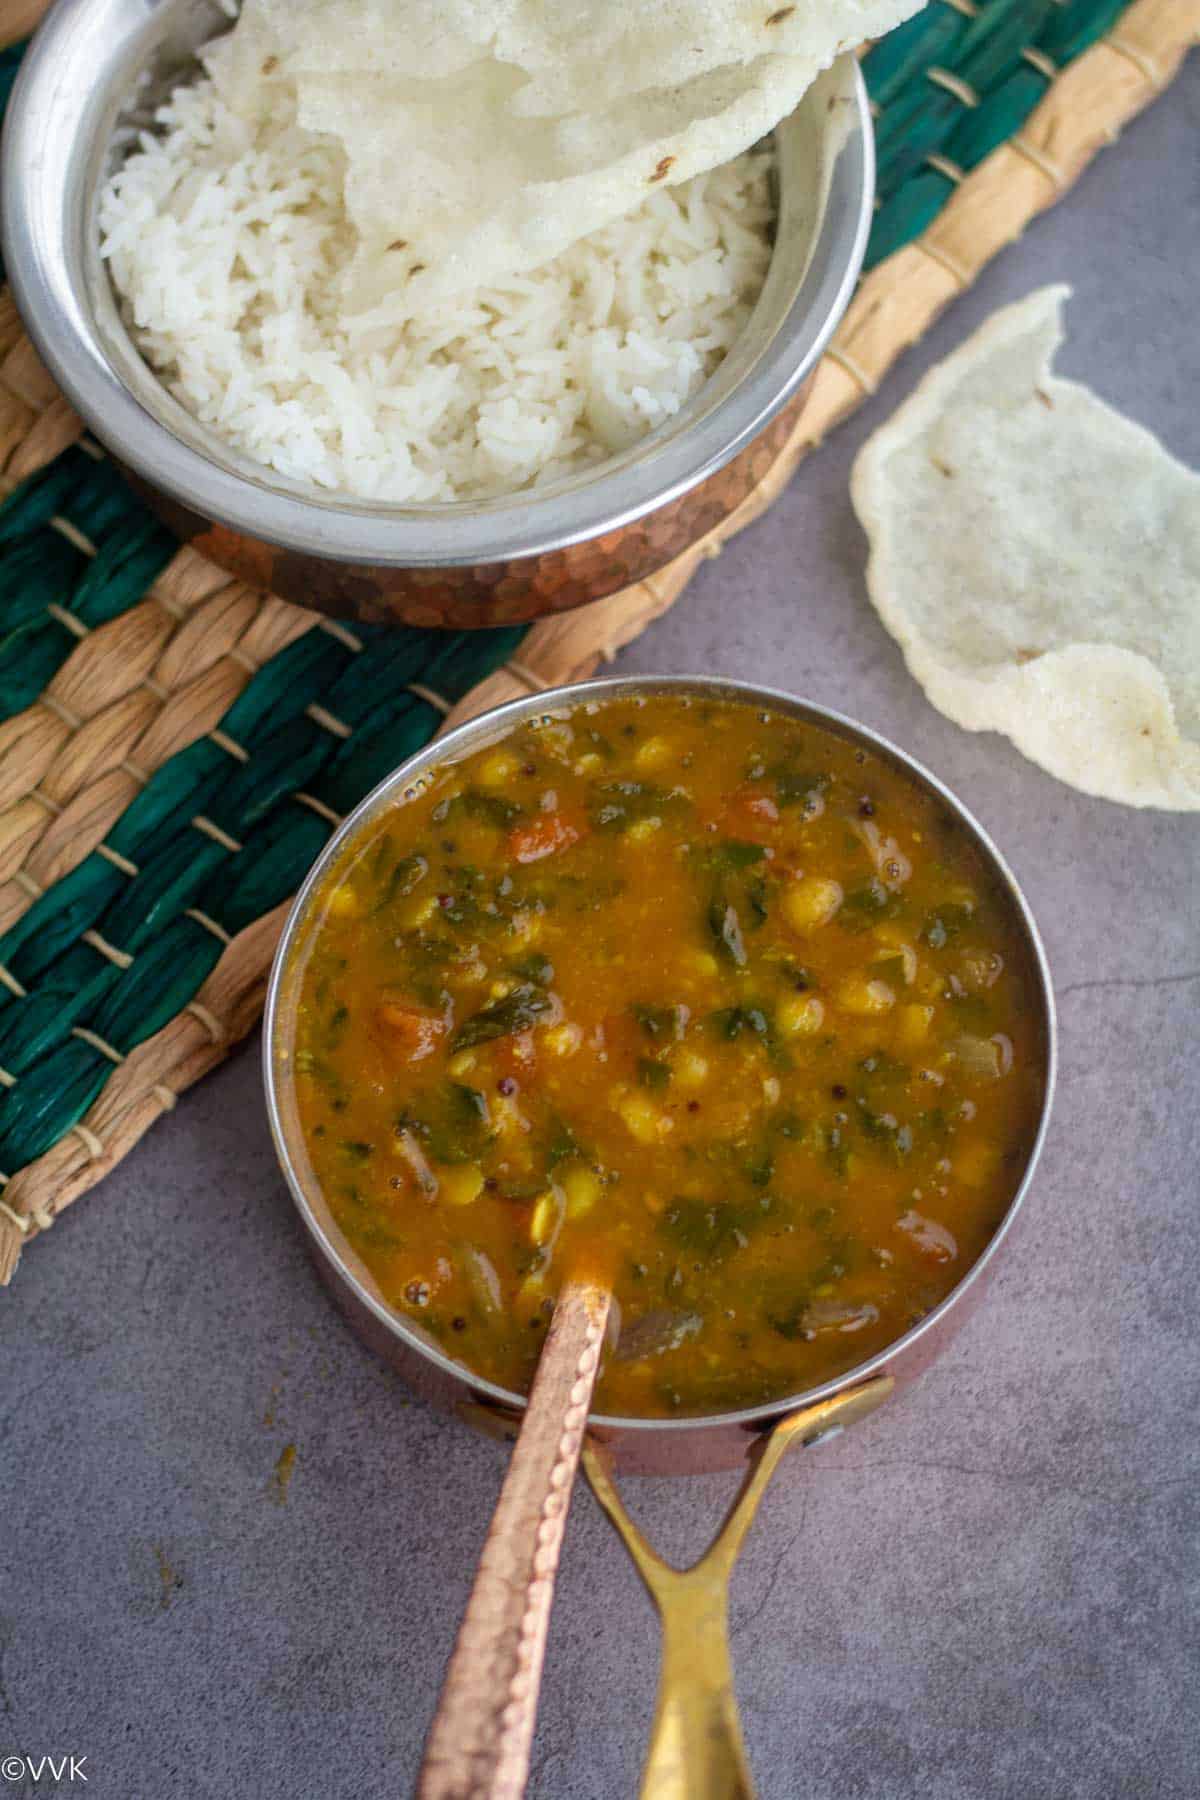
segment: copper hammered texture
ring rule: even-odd
[[[542,1355],[516,1450],[511,1458],[446,1674],[417,1787],[417,1800],[461,1800],[461,1796],[488,1796],[490,1800],[519,1800],[524,1792],[557,1565],[611,1300],[608,1291],[579,1284],[561,1294]]]
[[[243,580],[291,602],[341,618],[366,622],[467,629],[519,624],[601,599],[655,572],[720,525],[758,487],[793,432],[811,384],[807,386],[739,455],[689,492],[631,524],[562,549],[498,564],[416,570],[332,561],[286,550],[204,519],[125,471],[133,486],[176,536]]]

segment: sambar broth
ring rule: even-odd
[[[1035,974],[1012,901],[950,810],[890,762],[827,730],[739,702],[669,696],[597,701],[523,725],[501,742],[440,770],[362,830],[318,894],[304,945],[295,1054],[296,1096],[307,1153],[336,1221],[392,1308],[417,1322],[470,1370],[510,1389],[528,1389],[561,1280],[576,1269],[613,1284],[621,1325],[596,1391],[601,1411],[632,1416],[707,1415],[802,1392],[871,1358],[939,1303],[982,1252],[1014,1195],[1035,1137],[1044,1077],[1043,1016]]]

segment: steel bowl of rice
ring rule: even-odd
[[[7,115],[1,190],[4,264],[22,317],[45,363],[88,427],[176,534],[250,583],[341,617],[460,628],[515,623],[595,600],[655,571],[714,528],[751,493],[782,447],[858,276],[874,195],[871,121],[852,45],[912,10],[912,0],[834,0],[755,12],[709,0],[682,0],[662,11],[516,0],[308,0],[247,0],[243,10],[202,0],[59,0],[25,57]]]

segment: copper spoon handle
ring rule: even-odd
[[[643,1800],[753,1800],[756,1792],[741,1734],[728,1641],[727,1614],[729,1581],[738,1555],[762,1497],[781,1458],[795,1444],[811,1444],[873,1411],[893,1390],[892,1378],[879,1377],[843,1394],[787,1415],[756,1448],[751,1468],[718,1535],[704,1556],[690,1568],[679,1571],[663,1561],[651,1548],[624,1510],[604,1447],[590,1441],[583,1452],[587,1476],[599,1502],[621,1537],[660,1613],[664,1634],[657,1706],[640,1792]]]
[[[518,1800],[525,1787],[551,1603],[560,1549],[611,1300],[608,1290],[574,1282],[562,1290],[541,1357],[522,1424],[480,1560],[475,1582],[446,1671],[439,1705],[428,1736],[417,1788],[418,1800]]]

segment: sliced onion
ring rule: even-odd
[[[1001,1033],[988,1038],[964,1034],[951,1042],[950,1049],[961,1070],[971,1080],[996,1080],[1007,1074],[1012,1067],[1013,1053],[1011,1041]]]
[[[878,1309],[871,1303],[855,1303],[833,1299],[812,1301],[804,1310],[800,1322],[802,1334],[808,1338],[827,1332],[852,1333],[877,1322],[879,1317]]]

